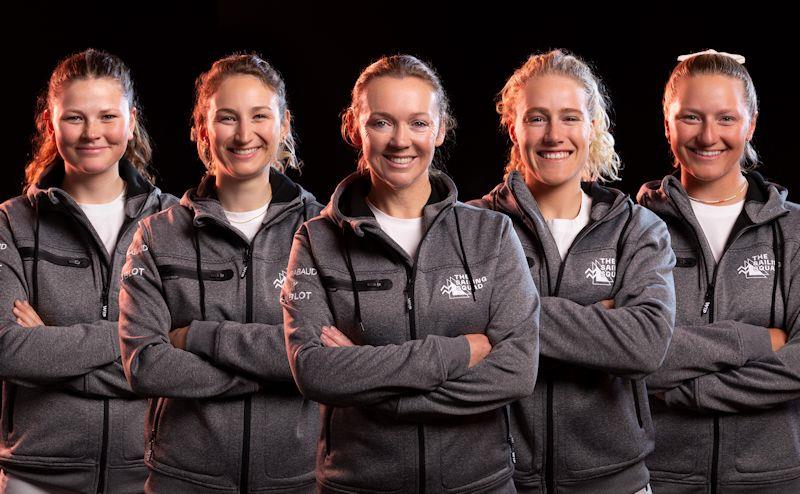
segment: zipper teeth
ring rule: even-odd
[[[712,454],[711,486],[711,494],[716,494],[717,490],[719,453],[719,417],[715,416],[713,419],[713,424],[714,442]]]
[[[553,382],[548,376],[546,379],[546,392],[547,414],[546,423],[547,433],[545,467],[545,472],[546,490],[547,494],[554,494],[555,490],[554,481],[554,440],[553,436],[554,432],[553,415]]]
[[[108,458],[108,444],[109,422],[109,398],[103,398],[103,428],[102,445],[99,469],[99,477],[97,491],[98,494],[102,494],[105,490],[106,471]]]

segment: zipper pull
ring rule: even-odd
[[[411,297],[407,295],[406,300],[406,307],[409,312],[413,309],[413,305]]]
[[[101,318],[103,319],[107,319],[108,317],[108,304],[106,303],[102,305],[101,312]]]
[[[249,266],[251,255],[249,249],[248,249],[245,253],[243,257],[243,269],[241,275],[240,275],[242,279],[244,279],[246,275]]]
[[[155,439],[155,431],[152,431],[151,434],[148,445],[146,461],[151,461],[153,456],[153,452]]]
[[[507,439],[508,443],[510,447],[511,459],[513,464],[516,464],[516,457],[515,444],[513,436],[510,434],[508,434]]]
[[[714,284],[709,284],[707,289],[702,308],[701,315],[706,315],[709,311],[710,308],[713,301],[714,288]]]

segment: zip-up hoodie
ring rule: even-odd
[[[322,404],[323,432],[317,454],[317,479],[320,492],[395,492],[399,493],[478,492],[513,492],[512,448],[506,404],[532,392],[538,357],[538,295],[527,271],[522,250],[508,218],[457,202],[455,184],[441,172],[430,171],[432,192],[423,212],[424,233],[414,260],[380,228],[364,201],[370,187],[369,174],[354,173],[341,183],[321,216],[305,224],[296,234],[282,296],[288,356],[297,384],[305,396]],[[470,347],[462,334],[485,333],[494,347],[483,361],[469,369]],[[320,339],[321,327],[333,324],[358,346],[334,348],[324,347]]]
[[[800,327],[800,242],[800,206],[786,201],[787,191],[752,172],[746,174],[749,186],[742,214],[737,219],[725,250],[716,264],[681,182],[674,176],[643,185],[638,201],[658,214],[668,224],[678,263],[674,271],[677,296],[677,319],[673,341],[662,368],[648,378],[650,392],[662,392],[665,399],[650,399],[657,438],[655,451],[648,459],[655,491],[667,493],[800,493]],[[776,352],[772,352],[768,327],[782,328],[790,336],[787,344]]]
[[[0,444],[0,467],[16,478],[77,492],[130,493],[142,492],[146,475],[142,459],[144,448],[142,424],[147,403],[133,395],[121,367],[117,331],[119,276],[136,221],[177,202],[176,198],[161,192],[141,177],[129,163],[121,160],[118,171],[127,184],[124,221],[115,250],[110,255],[86,216],[72,197],[59,187],[65,175],[61,160],[45,170],[38,184],[30,187],[28,193],[0,204],[0,377],[2,381],[2,440]],[[17,324],[12,311],[14,299],[29,301],[46,325],[27,329]]]
[[[187,192],[179,204],[142,222],[134,238],[122,276],[120,334],[124,369],[134,391],[152,399],[146,421],[147,447],[145,459],[150,472],[147,492],[191,493],[312,492],[314,485],[314,454],[318,431],[318,407],[301,396],[294,384],[286,355],[279,297],[294,233],[302,222],[322,210],[312,195],[275,170],[270,171],[272,199],[261,227],[251,242],[229,224],[216,194],[213,176],[207,176],[198,187]],[[189,325],[185,351],[170,344],[169,331]]]
[[[589,224],[578,234],[563,260],[536,202],[520,174],[514,171],[488,195],[471,203],[510,215],[525,252],[532,276],[542,296],[540,343],[541,366],[534,394],[512,405],[512,424],[517,446],[515,483],[519,492],[544,493],[580,493],[613,492],[630,494],[648,485],[648,474],[643,460],[653,447],[653,433],[643,378],[655,370],[664,358],[671,336],[674,320],[675,300],[672,272],[674,260],[666,225],[648,210],[634,204],[620,191],[591,182],[582,183],[583,190],[593,198]],[[616,308],[608,310],[598,302],[613,298]]]

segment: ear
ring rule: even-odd
[[[442,145],[445,139],[446,134],[447,130],[445,122],[441,122],[441,123],[438,130],[435,142],[435,146],[437,147]]]
[[[665,116],[664,121],[665,136],[668,142],[669,140],[670,142],[670,137],[669,122],[667,118]]]
[[[54,132],[54,127],[52,119],[52,114],[49,108],[43,111],[43,118],[46,123],[46,131],[51,134]]]
[[[508,128],[509,137],[512,142],[515,146],[518,144],[516,133],[515,124],[511,123]]]
[[[280,131],[281,141],[285,140],[291,131],[291,115],[290,110],[286,109],[280,123]]]
[[[758,112],[756,112],[751,119],[747,134],[747,141],[749,142],[753,137],[754,133],[756,129],[756,125],[758,116]]]
[[[133,140],[134,136],[134,132],[136,127],[137,121],[137,108],[132,106],[130,113],[129,120],[128,137],[128,141]]]

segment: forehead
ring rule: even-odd
[[[361,112],[380,112],[400,115],[422,113],[435,114],[438,104],[435,90],[429,83],[417,77],[405,77],[399,78],[384,76],[375,78],[368,83],[361,95]]]
[[[209,102],[210,108],[248,108],[258,106],[277,106],[277,96],[271,87],[255,76],[242,74],[238,74],[225,77],[216,90],[209,98]]]
[[[88,78],[84,79],[75,79],[64,84],[54,99],[53,106],[61,106],[65,108],[78,107],[96,107],[101,108],[127,106],[128,101],[119,82],[110,78]]]
[[[677,81],[674,98],[672,103],[681,106],[689,106],[697,108],[728,108],[733,109],[746,106],[744,87],[744,82],[738,79],[724,75],[715,74],[684,77]]]
[[[576,109],[586,109],[588,104],[588,97],[584,88],[580,83],[569,77],[552,74],[548,74],[533,77],[527,81],[523,87],[516,105],[524,111],[530,108],[544,108],[552,110],[558,110],[567,108]]]

